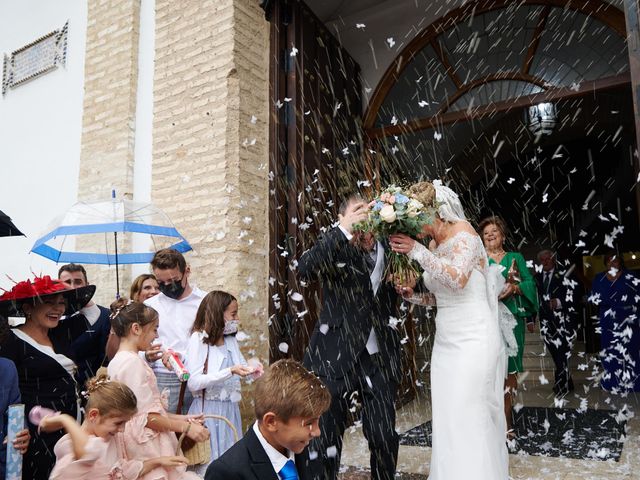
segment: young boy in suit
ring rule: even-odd
[[[295,463],[295,455],[302,453],[312,439],[320,435],[319,418],[329,407],[331,400],[330,393],[318,378],[299,363],[285,358],[272,364],[265,374],[256,381],[254,392],[254,407],[257,420],[241,439],[208,467],[204,480],[295,480],[299,478]]]

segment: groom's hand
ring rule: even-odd
[[[339,214],[339,225],[351,234],[353,231],[353,225],[363,221],[367,219],[369,209],[367,203],[360,201],[350,203],[347,206],[344,215]]]

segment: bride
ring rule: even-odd
[[[435,340],[431,362],[432,416],[433,433],[430,480],[508,480],[508,455],[506,441],[503,388],[507,360],[499,326],[497,299],[493,277],[481,239],[466,220],[457,194],[437,181],[415,183],[410,190],[412,195],[426,206],[437,208],[437,215],[432,224],[424,226],[420,239],[427,236],[432,239],[429,249],[408,236],[399,234],[390,236],[391,248],[396,252],[406,254],[419,263],[424,270],[423,279],[428,290],[435,295],[437,308]]]

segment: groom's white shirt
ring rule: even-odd
[[[374,295],[376,294],[381,283],[384,266],[384,246],[377,240],[377,248],[376,263],[373,271],[370,276],[370,280]],[[372,326],[366,345],[366,349],[371,356],[379,352],[379,347],[376,334]],[[340,225],[338,227],[345,236],[348,241],[352,241],[353,235]]]

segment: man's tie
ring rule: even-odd
[[[372,274],[374,269],[375,269],[375,265],[376,261],[375,260],[370,253],[365,253],[365,258],[370,276]]]
[[[550,282],[551,272],[545,272],[544,275],[543,286],[545,294],[548,291]]]
[[[366,252],[365,255],[365,259],[367,264],[368,270],[370,275],[372,275],[375,268],[376,263],[377,251],[377,244],[370,252]]]
[[[278,472],[278,474],[281,480],[297,480],[299,479],[295,464],[292,460],[288,460],[285,464],[283,468]]]

